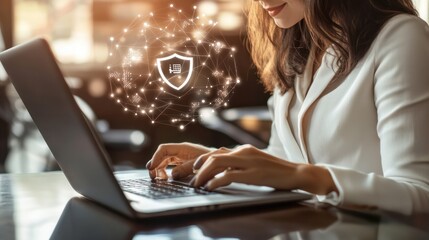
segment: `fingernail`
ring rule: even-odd
[[[179,179],[180,177],[180,172],[178,171],[173,171],[172,174],[173,179]]]
[[[195,162],[193,166],[193,170],[194,170],[198,171],[201,167],[203,164],[203,162],[199,160],[195,161]]]
[[[190,180],[189,185],[192,186],[193,186],[196,180],[196,177],[195,176]]]
[[[149,169],[150,169],[151,165],[151,160],[149,160],[146,165],[146,168]]]
[[[156,177],[156,171],[152,170],[149,170],[149,175],[151,179],[155,179]]]

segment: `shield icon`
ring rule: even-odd
[[[190,79],[192,75],[193,67],[193,58],[191,57],[182,56],[175,53],[166,57],[156,59],[158,71],[162,80],[166,83],[172,88],[176,90],[179,90],[186,86]]]

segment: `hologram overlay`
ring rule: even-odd
[[[146,15],[138,15],[134,21],[119,35],[110,37],[109,42],[109,56],[107,68],[111,91],[110,97],[123,107],[124,112],[146,119],[152,124],[160,124],[178,127],[183,130],[189,124],[197,121],[199,108],[208,107],[215,109],[228,106],[229,100],[235,87],[241,82],[237,72],[235,56],[237,52],[236,48],[229,46],[224,37],[220,35],[216,22],[203,14],[198,15],[196,6],[192,7],[190,15],[171,4],[159,12],[151,12]]]

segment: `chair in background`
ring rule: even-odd
[[[10,133],[10,125],[13,117],[12,111],[8,99],[6,95],[7,75],[0,62],[0,173],[6,172],[5,171],[4,165],[9,151],[8,142],[9,137]],[[2,30],[0,27],[0,52],[5,49],[5,45],[3,39]]]
[[[238,144],[250,144],[258,148],[263,148],[267,147],[270,135],[271,123],[271,118],[267,107],[249,107],[235,108],[219,111],[209,107],[207,108],[202,108],[198,111],[200,116],[199,120],[201,124],[208,128],[222,133],[237,141]]]

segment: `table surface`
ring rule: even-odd
[[[156,239],[310,239],[429,239],[429,215],[402,216],[379,212],[363,213],[306,203],[290,203],[271,206],[255,207],[201,214],[171,217],[153,220],[133,221],[81,197],[71,188],[62,172],[50,172],[33,174],[6,174],[0,175],[0,239],[81,239],[139,239],[143,238]]]

